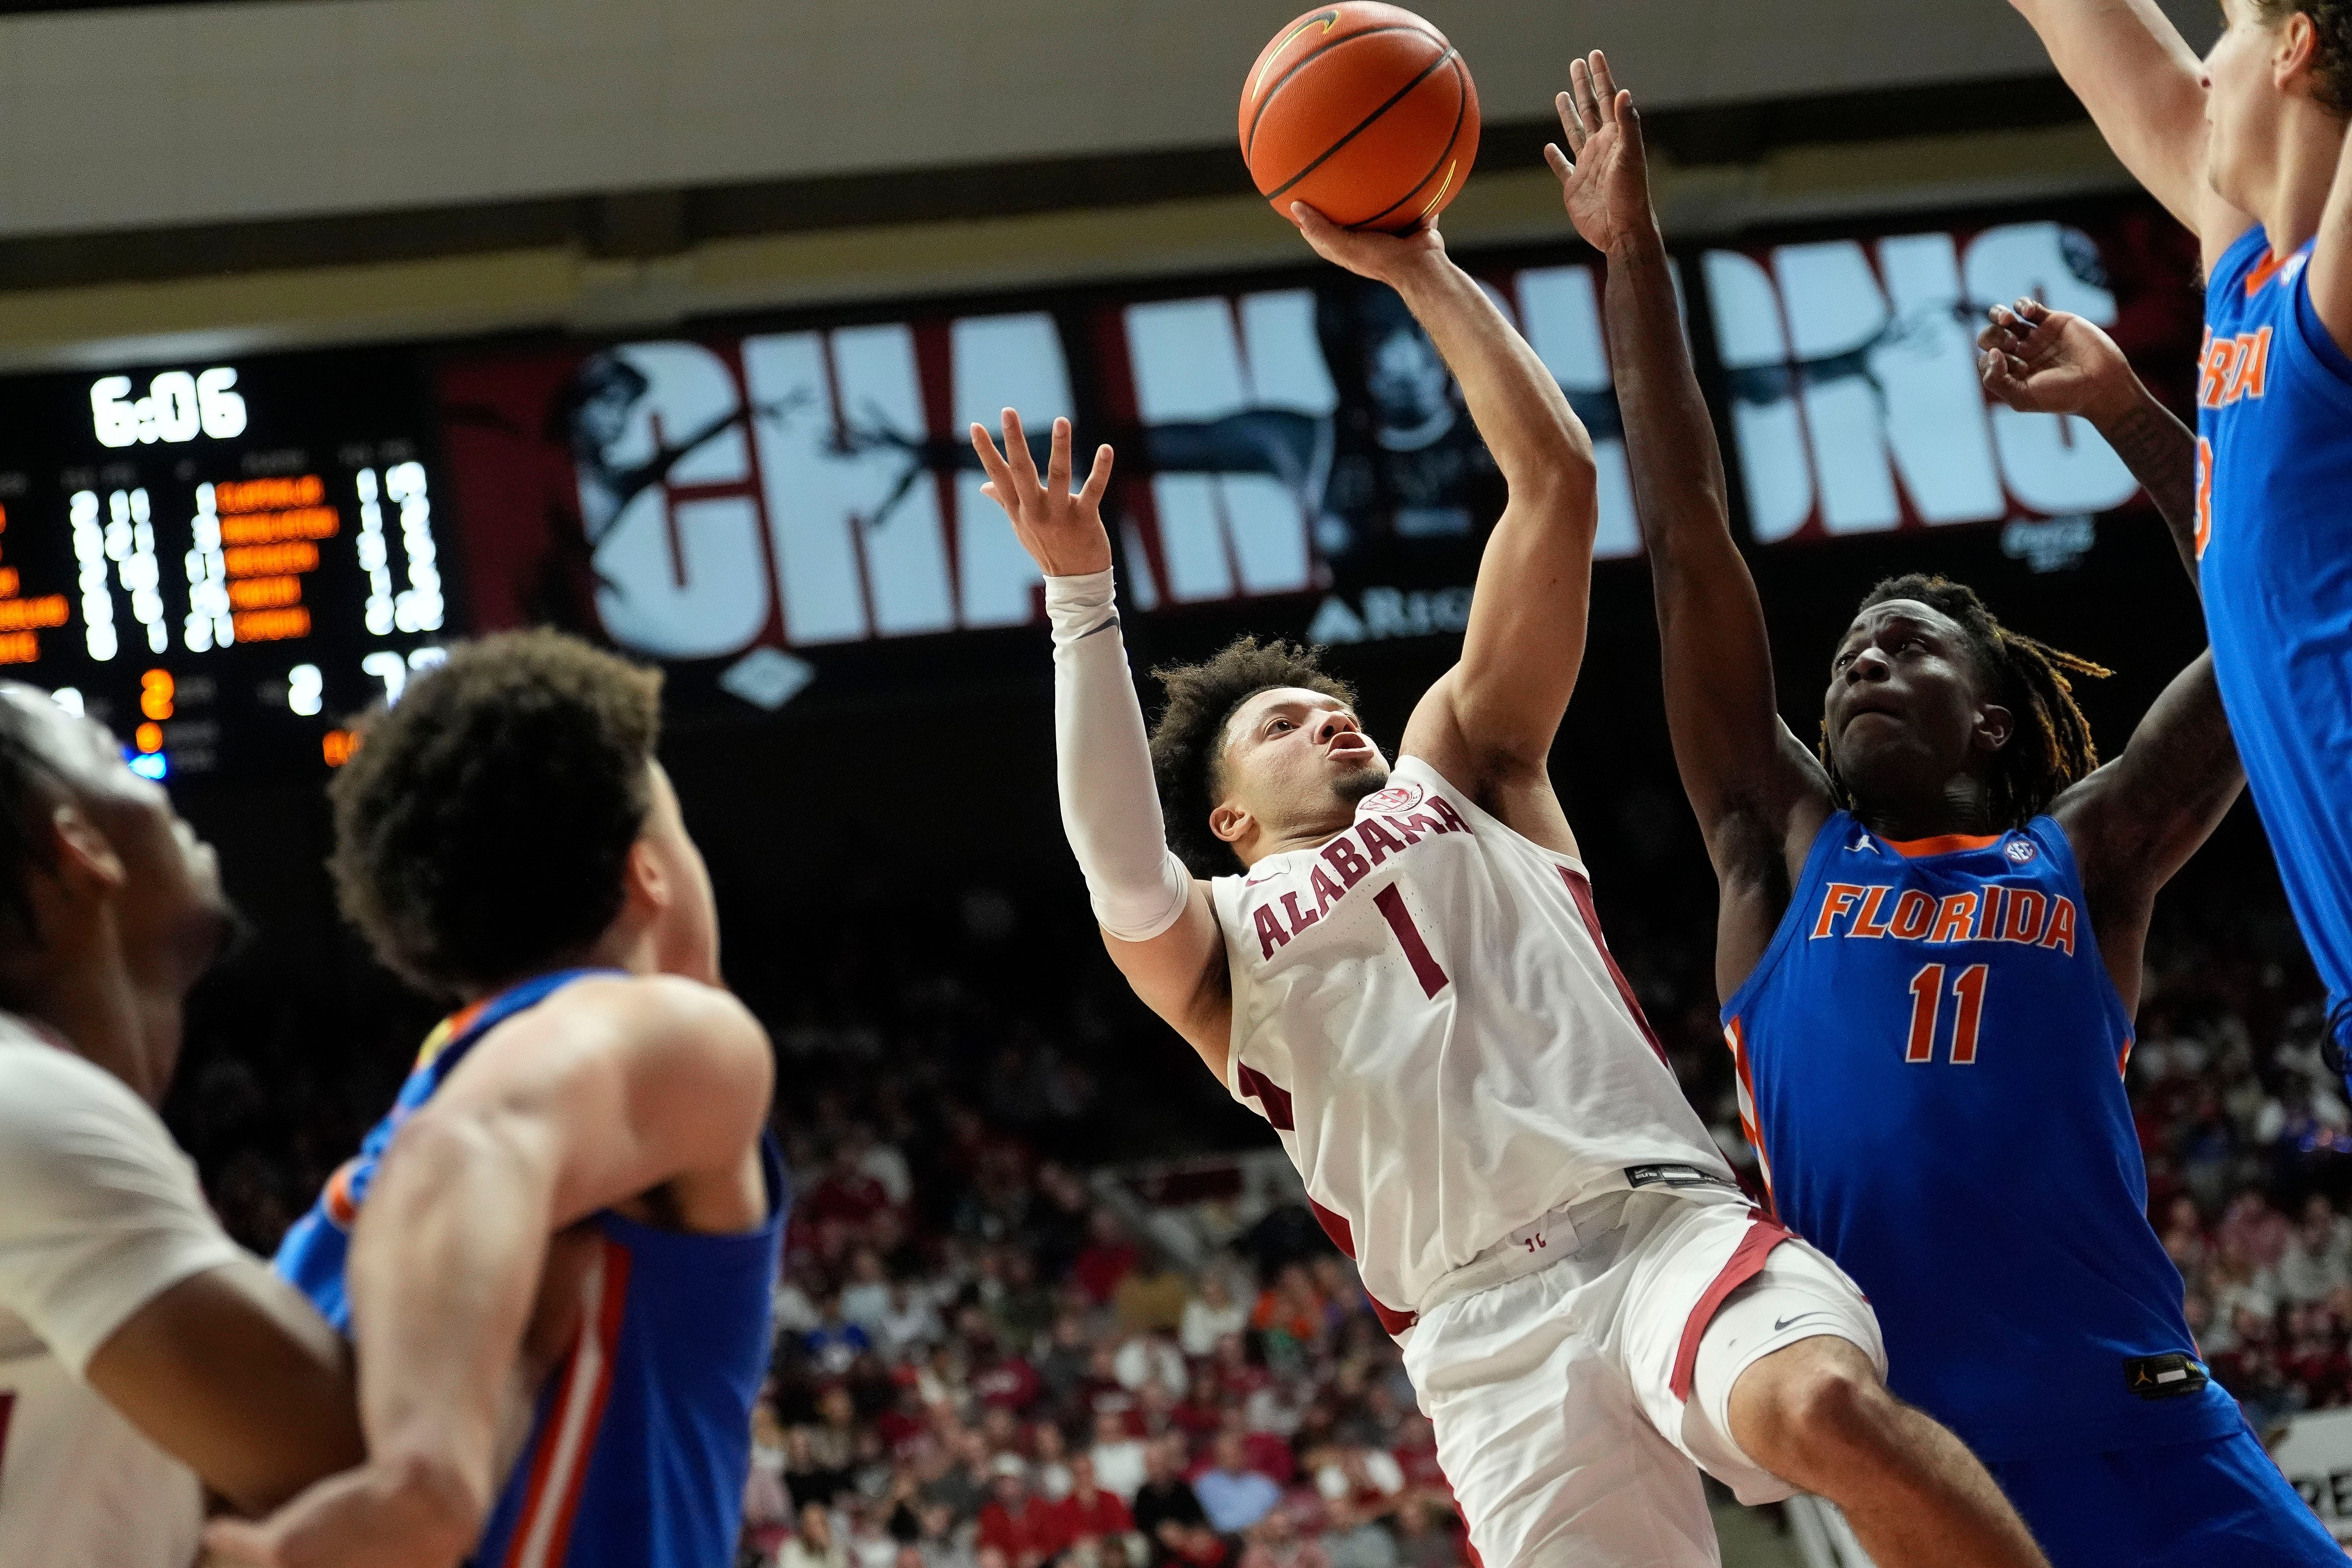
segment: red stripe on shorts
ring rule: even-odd
[[[1676,1399],[1687,1401],[1693,1385],[1696,1356],[1705,1330],[1729,1294],[1759,1272],[1772,1248],[1792,1237],[1787,1229],[1758,1210],[1750,1212],[1750,1226],[1718,1274],[1695,1305],[1685,1323],[1672,1373],[1670,1386]]]

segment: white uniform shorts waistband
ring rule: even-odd
[[[1695,1166],[1654,1163],[1628,1167],[1509,1234],[1434,1282],[1413,1308],[1416,1318],[1442,1303],[1522,1279],[1579,1254],[1586,1243],[1617,1227],[1627,1198],[1637,1190],[1662,1190],[1719,1201],[1747,1201],[1735,1184]]]

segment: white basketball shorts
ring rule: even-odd
[[[1483,1568],[1711,1568],[1720,1561],[1697,1470],[1704,1468],[1749,1504],[1783,1500],[1795,1490],[1747,1456],[1730,1436],[1727,1407],[1733,1384],[1755,1360],[1803,1339],[1828,1334],[1859,1345],[1885,1374],[1884,1339],[1861,1291],[1827,1257],[1762,1216],[1734,1191],[1711,1186],[1612,1195],[1571,1208],[1576,1251],[1531,1273],[1430,1305],[1402,1340],[1406,1368],[1434,1427],[1440,1462],[1455,1492]]]

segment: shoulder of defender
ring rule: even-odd
[[[772,1076],[772,1059],[764,1028],[738,997],[721,988],[675,975],[614,974],[589,975],[563,986],[541,1002],[495,1026],[476,1049],[476,1058],[492,1060],[532,1051],[559,1037],[570,1053],[625,1062],[635,1070],[658,1071],[667,1067],[740,1079],[748,1092],[755,1081],[761,1100]]]

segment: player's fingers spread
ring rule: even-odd
[[[1108,444],[1098,446],[1092,467],[1080,496],[1081,500],[1090,507],[1099,507],[1113,471],[1114,451]]]
[[[1593,78],[1595,97],[1605,121],[1613,121],[1616,117],[1619,91],[1603,51],[1594,50],[1590,57],[1590,68]]]
[[[1024,489],[1036,488],[1040,482],[1024,426],[1016,410],[1007,406],[1003,412],[1006,462],[1015,481]]]
[[[980,458],[984,469],[993,474],[1002,468],[1003,465],[996,448],[993,438],[982,425],[974,421],[970,427],[970,438],[976,454]]]
[[[1589,68],[1584,60],[1580,58],[1570,63],[1570,89],[1579,124],[1588,135],[1599,128],[1598,113],[1593,104]]]
[[[1555,106],[1565,135],[1570,147],[1580,152],[1585,137],[1584,129],[1570,93],[1563,91],[1555,95]]]
[[[1067,418],[1056,417],[1052,426],[1047,473],[1047,491],[1050,496],[1058,497],[1068,493],[1072,465],[1071,453],[1071,427]]]

